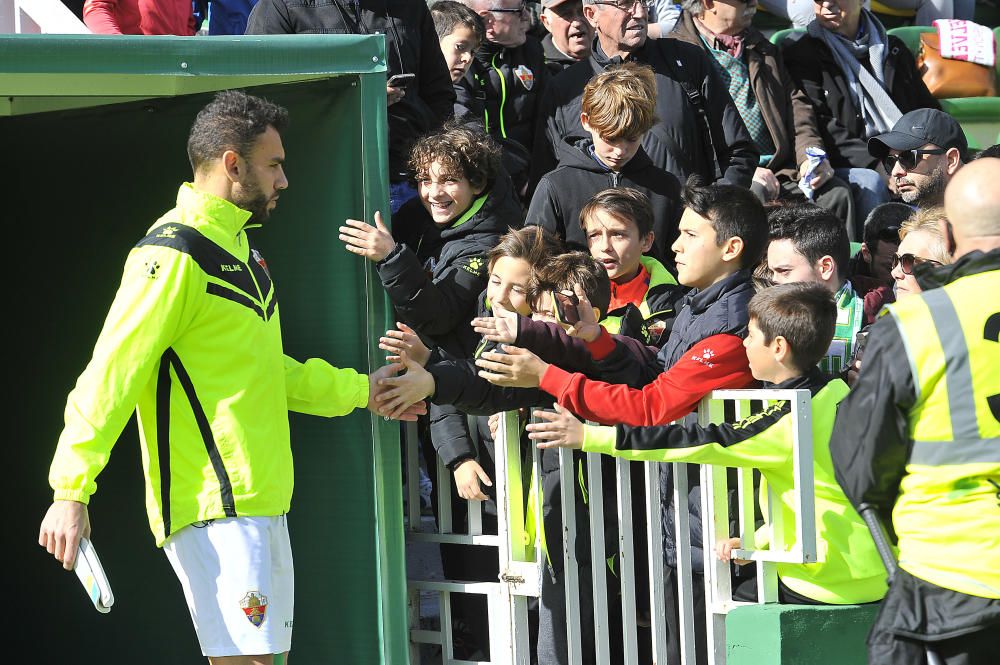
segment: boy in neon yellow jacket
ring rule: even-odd
[[[812,395],[812,426],[818,562],[809,564],[778,564],[779,598],[782,602],[837,604],[865,603],[880,600],[886,592],[886,573],[864,522],[851,505],[835,479],[828,447],[837,405],[849,391],[841,379],[830,380],[815,367],[831,342],[837,312],[830,293],[814,284],[796,283],[771,288],[756,294],[749,304],[750,323],[744,344],[753,376],[777,389],[809,389]],[[607,427],[585,425],[557,404],[556,413],[534,412],[543,422],[526,426],[539,448],[554,446],[578,448],[633,460],[698,463],[759,468],[777,500],[770,510],[782,512],[782,531],[770,534],[771,547],[793,546],[795,542],[795,492],[793,486],[793,426],[790,403],[781,402],[738,423],[703,426]]]

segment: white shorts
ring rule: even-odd
[[[286,515],[269,517],[235,517],[188,525],[168,538],[163,548],[182,586],[203,654],[207,657],[242,655],[280,654],[290,650],[293,620],[294,586],[293,567]]]

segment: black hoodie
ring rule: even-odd
[[[656,76],[657,92],[656,113],[660,120],[646,135],[642,144],[653,163],[684,181],[689,175],[697,173],[714,182],[718,173],[724,182],[748,188],[758,163],[758,152],[726,87],[709,56],[699,47],[673,38],[646,41],[628,60],[652,66]],[[552,169],[557,159],[556,146],[566,137],[583,133],[580,119],[583,90],[591,78],[608,67],[623,62],[620,57],[609,58],[601,49],[596,37],[590,58],[569,67],[549,82],[540,109],[532,161],[533,182]],[[683,85],[700,94],[707,121],[707,127],[701,120]],[[708,146],[705,130],[712,130],[712,149]]]
[[[512,228],[519,228],[522,223],[521,207],[514,194],[509,177],[502,171],[486,194],[483,206],[464,222],[442,229],[438,228],[418,197],[407,202],[393,217],[393,234],[398,244],[384,260],[375,265],[379,276],[395,308],[398,320],[408,324],[436,345],[456,355],[463,355],[461,337],[475,313],[478,295],[485,289],[487,280],[487,253],[498,244],[500,236]]]
[[[676,238],[679,218],[683,208],[680,199],[680,185],[676,177],[655,166],[642,147],[623,167],[620,172],[611,171],[591,155],[593,140],[572,135],[558,143],[559,166],[541,178],[532,198],[526,220],[526,225],[538,225],[564,238],[571,247],[588,252],[586,237],[580,223],[580,212],[593,195],[605,189],[615,187],[631,187],[647,195],[653,208],[654,246],[650,254],[666,265],[672,265],[672,253],[667,250]]]

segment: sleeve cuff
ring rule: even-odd
[[[617,428],[608,426],[585,425],[582,449],[585,452],[612,454],[616,451]]]
[[[592,342],[587,342],[587,347],[590,352],[592,357],[595,361],[604,359],[614,351],[615,347],[615,340],[602,325],[601,333],[597,339]]]
[[[367,408],[370,391],[370,380],[367,374],[358,373],[357,378],[357,387],[360,393],[357,404],[357,408]]]
[[[539,385],[540,389],[552,395],[558,400],[568,387],[573,375],[565,370],[551,363],[541,378]]]
[[[84,490],[56,489],[53,494],[53,500],[56,501],[62,500],[79,502],[85,504],[89,504],[89,497]]]

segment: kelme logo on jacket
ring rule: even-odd
[[[534,82],[534,76],[532,70],[522,64],[515,68],[513,72],[517,78],[528,91],[532,89]]]
[[[177,227],[173,226],[164,226],[156,235],[156,237],[163,238],[176,238]]]
[[[485,263],[484,258],[480,256],[476,256],[471,258],[468,262],[462,265],[462,268],[468,272],[478,277],[482,276]]]

